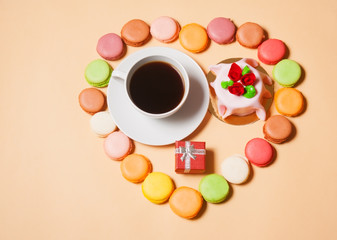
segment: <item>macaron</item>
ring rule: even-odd
[[[290,137],[293,128],[291,122],[285,117],[281,115],[274,115],[269,118],[265,123],[263,127],[264,138],[271,142],[276,143],[281,143],[286,141]]]
[[[276,64],[273,69],[272,73],[274,80],[284,87],[292,87],[297,83],[301,76],[301,69],[300,65],[296,62],[292,60],[288,59],[284,59]]]
[[[227,44],[233,42],[236,29],[235,25],[234,24],[230,19],[222,17],[217,17],[210,21],[210,22],[207,27],[207,33],[210,39],[219,44]]]
[[[100,111],[102,112],[98,112],[93,115],[90,120],[90,126],[93,132],[97,134],[100,137],[105,137],[112,132],[116,130],[116,125],[113,120],[110,113],[106,111]]]
[[[281,88],[275,93],[274,100],[275,106],[277,111],[281,114],[287,116],[293,117],[298,115],[303,112],[304,106],[304,99],[302,93],[298,90],[294,88]]]
[[[239,155],[233,155],[223,160],[221,164],[221,172],[222,174],[228,182],[235,184],[241,184],[245,182],[248,178],[250,173],[250,169],[249,165],[247,161],[243,156]]]
[[[194,23],[190,23],[182,27],[182,28],[179,34],[179,40],[182,47],[191,52],[196,53],[204,51],[208,46],[208,41],[209,43],[207,32],[205,28],[198,24]]]
[[[179,36],[180,26],[176,20],[170,17],[166,16],[162,16],[157,18],[151,23],[150,30],[152,37],[161,42],[168,43],[175,41],[178,37]]]
[[[122,28],[121,32],[121,36],[125,43],[130,46],[137,47],[144,45],[145,43],[149,41],[151,37],[150,32],[150,27],[147,23],[142,20],[138,19],[133,19],[126,23]]]
[[[260,61],[266,64],[271,65],[272,65],[276,64],[283,59],[286,53],[286,47],[282,40],[276,39],[269,39],[265,41],[258,47],[258,57]]]
[[[87,89],[82,90],[79,95],[79,103],[81,108],[86,112],[93,115],[94,114],[100,111],[104,110],[105,106],[106,106],[105,102],[106,102],[104,93],[98,89],[94,88],[85,88]]]
[[[202,178],[199,184],[199,190],[203,197],[207,202],[214,203],[218,203],[223,202],[226,198],[229,192],[229,186],[226,180],[223,176],[216,174],[210,174]]]
[[[203,198],[199,191],[189,187],[184,186],[176,189],[174,191],[171,196],[169,200],[169,204],[172,211],[179,216],[188,219],[194,218],[198,214],[202,207],[203,203]]]
[[[250,162],[256,166],[261,167],[263,167],[269,165],[273,160],[274,152],[273,148],[271,144],[265,140],[261,138],[254,138],[247,143],[245,147],[245,154],[247,158]]]
[[[87,82],[91,85],[95,87],[99,87],[99,88],[107,86],[109,82],[112,69],[110,65],[105,61],[101,59],[98,59],[94,60],[88,64],[85,70],[85,78]]]
[[[147,199],[153,203],[160,204],[166,202],[169,198],[174,190],[174,185],[172,179],[167,175],[161,172],[151,172],[145,179],[142,184],[142,190],[143,194]]]
[[[262,27],[259,25],[255,23],[251,22],[247,22],[243,24],[237,29],[236,36],[236,38],[240,45],[245,46],[243,47],[251,48],[255,49],[256,48],[261,44],[265,37],[264,31]]]
[[[142,182],[152,170],[152,166],[150,161],[144,156],[139,154],[131,154],[126,157],[125,157],[121,163],[120,167],[122,175],[125,179],[131,182],[136,183]]]
[[[101,57],[105,59],[110,61],[119,59],[124,55],[125,51],[125,49],[123,41],[120,36],[114,33],[109,33],[104,35],[98,40],[98,42],[96,48],[96,50]]]
[[[132,142],[123,132],[119,131],[115,131],[108,135],[104,142],[104,150],[107,155],[113,160],[123,160],[126,156],[130,154],[133,148],[133,146]]]

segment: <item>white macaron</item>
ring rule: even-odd
[[[93,115],[90,120],[90,125],[92,130],[100,137],[105,137],[112,132],[116,130],[116,125],[113,120],[109,112],[105,111],[101,111]]]
[[[243,183],[248,179],[250,172],[250,168],[248,162],[243,156],[239,155],[233,155],[229,157],[225,159],[224,159],[221,165],[221,170],[222,174],[228,182],[235,184],[239,184]]]

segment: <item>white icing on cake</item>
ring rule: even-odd
[[[269,76],[254,68],[258,66],[258,62],[253,59],[245,58],[236,62],[242,69],[246,66],[248,66],[251,72],[255,75],[256,79],[253,85],[256,90],[256,95],[251,98],[247,98],[243,96],[238,96],[231,93],[226,89],[222,88],[221,83],[223,81],[229,81],[228,73],[232,64],[233,63],[226,64],[222,63],[215,65],[209,67],[212,72],[216,75],[216,79],[209,84],[214,88],[216,94],[218,111],[219,115],[224,119],[231,115],[246,116],[255,112],[258,118],[262,120],[266,120],[266,113],[264,108],[262,104],[263,98],[271,98],[271,93],[265,88],[264,83],[271,85],[272,81]]]

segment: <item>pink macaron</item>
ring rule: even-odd
[[[265,41],[258,47],[258,57],[260,61],[266,64],[271,65],[277,64],[277,63],[283,59],[286,53],[286,47],[282,40],[275,39],[269,39]]]
[[[120,36],[114,33],[110,33],[103,35],[98,41],[96,49],[99,55],[103,58],[107,60],[117,60],[121,58],[125,53],[125,47],[123,41]]]
[[[208,24],[207,29],[207,33],[210,39],[219,44],[227,44],[233,42],[236,29],[235,25],[233,23],[230,19],[221,17],[216,17],[218,18],[215,18]]]
[[[116,160],[122,160],[132,152],[133,146],[132,142],[124,133],[120,131],[116,131],[108,135],[104,142],[104,150],[105,152],[111,159]]]
[[[248,160],[253,164],[257,166],[262,167],[269,165],[273,160],[274,154],[274,150],[271,144],[265,140],[261,138],[254,138],[247,143],[245,149],[245,154]]]
[[[152,37],[159,41],[166,43],[169,43],[174,41],[178,38],[180,29],[180,26],[176,20],[170,17],[166,16],[162,16],[157,18],[151,23],[150,30]]]

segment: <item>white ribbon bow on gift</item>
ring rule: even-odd
[[[184,161],[187,157],[191,158],[195,160],[196,156],[193,154],[195,150],[194,147],[194,145],[192,145],[188,147],[181,147],[180,145],[179,150],[180,152],[184,154],[181,157],[181,161]]]
[[[181,161],[185,161],[185,168],[184,172],[186,173],[190,172],[191,168],[191,157],[194,161],[196,158],[197,157],[193,154],[200,155],[205,155],[205,149],[195,149],[193,144],[192,146],[189,140],[185,142],[185,147],[180,146],[180,147],[176,149],[176,153],[180,154],[184,154],[180,157]]]

